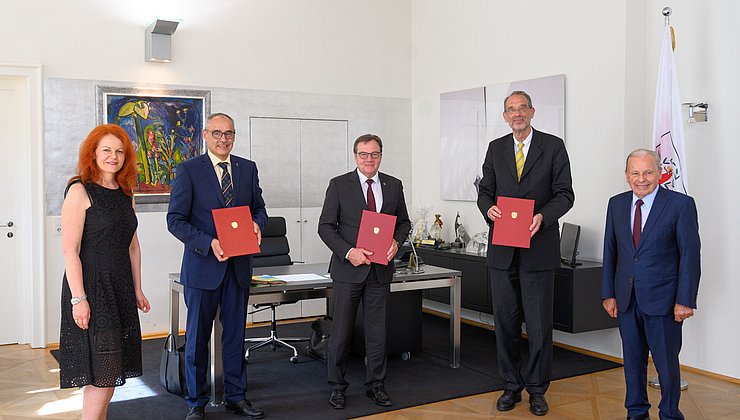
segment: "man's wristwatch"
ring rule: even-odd
[[[85,295],[81,295],[83,296],[76,297],[72,297],[70,301],[72,305],[75,305],[87,299],[87,296]]]

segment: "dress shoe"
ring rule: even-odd
[[[387,407],[392,406],[392,402],[391,400],[385,391],[383,387],[377,387],[366,391],[366,395],[371,399],[372,399],[375,404],[380,406]]]
[[[333,390],[329,399],[329,402],[332,407],[336,409],[341,409],[345,408],[346,401],[345,396],[345,391],[340,389]]]
[[[204,407],[200,406],[193,406],[195,407],[190,407],[190,408],[185,418],[185,420],[200,420],[204,419],[205,413],[204,411]]]
[[[537,416],[543,416],[547,414],[549,410],[548,404],[545,399],[544,394],[540,393],[536,393],[531,395],[529,399],[530,407],[530,412]]]
[[[249,400],[244,399],[235,403],[226,403],[225,408],[238,414],[245,417],[257,419],[264,418],[264,411],[253,406]]]
[[[514,408],[516,403],[521,401],[521,392],[518,392],[510,390],[505,390],[501,397],[497,400],[496,407],[498,411],[508,411]]]
[[[633,417],[628,415],[626,418],[628,419],[626,420],[649,420],[650,418],[648,414],[647,414],[635,417]]]

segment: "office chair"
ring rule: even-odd
[[[261,253],[253,255],[253,267],[263,267],[287,265],[294,264],[289,255],[289,244],[286,236],[287,232],[285,219],[281,217],[268,217],[268,221],[262,233]],[[244,339],[246,343],[257,343],[247,348],[244,357],[248,362],[250,352],[259,348],[270,345],[274,351],[280,346],[293,350],[293,356],[289,358],[292,363],[296,363],[298,359],[298,353],[297,348],[287,343],[306,341],[310,338],[278,338],[276,328],[276,308],[284,303],[289,304],[296,302],[289,302],[262,304],[252,305],[257,309],[249,313],[255,313],[267,309],[271,309],[271,328],[269,337],[253,338]]]

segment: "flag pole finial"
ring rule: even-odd
[[[662,14],[664,17],[665,26],[668,26],[670,23],[670,16],[672,13],[672,9],[669,7],[664,7],[662,10]]]

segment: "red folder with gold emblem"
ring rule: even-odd
[[[388,264],[387,253],[391,246],[396,223],[397,216],[363,210],[356,247],[374,252],[368,258],[371,262],[386,265]]]
[[[532,223],[534,208],[534,200],[506,197],[498,197],[497,206],[502,211],[502,218],[496,220],[493,224],[492,244],[523,248],[529,248],[530,244],[531,232],[528,230]]]
[[[260,248],[256,236],[249,206],[240,206],[236,207],[213,209],[212,213],[219,243],[226,257],[230,257],[260,253]]]

